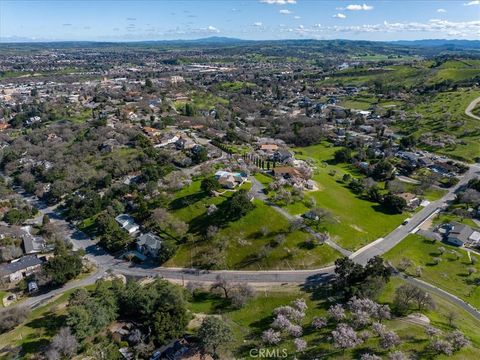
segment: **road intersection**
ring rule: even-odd
[[[98,270],[87,278],[69,283],[63,287],[28,299],[23,303],[27,306],[34,307],[72,288],[91,284],[109,273],[120,274],[130,277],[154,277],[158,276],[172,281],[184,283],[192,281],[210,283],[219,275],[230,281],[239,282],[247,282],[253,285],[264,286],[286,284],[302,284],[306,285],[323,283],[330,280],[334,277],[334,266],[317,269],[305,270],[280,270],[258,271],[226,270],[211,271],[195,269],[181,268],[153,267],[147,265],[135,264],[118,259],[104,251],[88,236],[62,217],[56,206],[48,206],[34,196],[26,194],[19,188],[15,189],[26,201],[39,210],[38,216],[33,220],[39,223],[44,215],[48,215],[63,231],[66,237],[73,245],[74,249],[84,249],[86,253],[86,258],[96,266]],[[433,214],[439,211],[455,198],[455,193],[465,185],[470,179],[480,176],[480,166],[476,164],[470,166],[469,170],[464,174],[458,184],[453,187],[440,199],[429,204],[415,214],[407,224],[400,226],[384,237],[352,253],[343,254],[348,256],[354,261],[363,265],[374,256],[381,255],[395,246],[411,233],[416,232],[421,224]],[[438,295],[446,297],[457,303],[480,319],[480,313],[461,300],[429,284],[423,283],[418,286],[432,288]],[[258,193],[258,198],[266,202],[262,188],[257,182],[253,181],[253,191]],[[418,282],[415,278],[408,281]],[[335,247],[334,243],[329,245]]]

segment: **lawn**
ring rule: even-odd
[[[321,84],[341,84],[355,86],[360,86],[371,85],[375,82],[381,81],[386,86],[403,86],[406,88],[413,88],[427,84],[432,85],[448,81],[456,82],[475,78],[476,76],[480,75],[480,67],[477,60],[465,61],[447,61],[437,67],[432,67],[433,63],[429,61],[426,61],[412,65],[391,65],[385,66],[380,69],[370,70],[366,67],[362,68],[350,68],[335,73],[327,79],[321,81]]]
[[[328,336],[333,329],[332,324],[320,331],[313,330],[309,325],[315,316],[326,316],[326,309],[331,305],[325,300],[325,296],[317,293],[307,293],[293,287],[278,287],[273,289],[257,291],[255,299],[250,300],[242,309],[233,309],[220,297],[207,293],[201,293],[192,299],[188,307],[193,313],[210,314],[221,314],[223,319],[231,326],[234,336],[234,341],[228,345],[229,354],[224,354],[225,357],[249,358],[249,351],[253,348],[263,347],[260,341],[261,333],[268,328],[273,319],[272,312],[278,306],[287,305],[296,298],[304,298],[308,306],[306,316],[302,322],[304,333],[302,339],[306,340],[308,345],[306,353],[302,355],[296,354],[299,359],[319,358],[324,359],[358,359],[363,352],[373,352],[386,358],[387,352],[379,348],[378,340],[375,336],[355,349],[342,352],[337,350],[329,343]],[[446,332],[453,330],[449,325],[444,315],[453,310],[458,316],[454,323],[457,327],[469,337],[472,342],[472,347],[464,349],[455,354],[451,359],[470,359],[479,351],[480,343],[480,335],[477,330],[480,323],[461,309],[443,299],[433,295],[437,307],[435,311],[425,311],[432,325]],[[425,326],[411,323],[402,318],[394,318],[384,323],[387,327],[395,331],[401,338],[402,342],[398,349],[418,358],[425,358],[426,354],[422,351],[428,344],[428,338],[425,332]],[[379,301],[383,303],[391,304],[395,289],[404,283],[398,278],[393,278],[381,293]],[[287,349],[289,359],[294,358],[294,348],[291,338],[281,342],[276,348]],[[440,356],[434,358],[443,359],[447,357]]]
[[[214,95],[210,93],[206,93],[198,91],[191,93],[193,103],[197,109],[202,110],[210,110],[216,108],[219,104],[225,106],[229,104],[229,100]]]
[[[7,333],[0,335],[0,359],[2,356],[2,349],[7,346],[17,346],[21,345],[25,354],[24,359],[31,359],[35,358],[33,354],[39,351],[48,344],[51,338],[55,335],[59,328],[65,324],[65,305],[70,295],[75,289],[70,289],[52,302],[33,310],[25,322],[11,331]]]
[[[461,331],[466,334],[472,343],[472,348],[464,350],[452,358],[461,359],[472,359],[471,355],[480,351],[480,333],[477,331],[480,325],[480,321],[476,320],[473,316],[449,301],[434,294],[431,294],[435,303],[435,309],[430,311],[424,311],[423,313],[428,316],[431,322],[431,325],[447,332],[452,330],[445,315],[452,311],[457,315],[457,319],[454,321],[454,325]],[[382,303],[392,303],[395,293],[395,289],[405,283],[401,278],[393,277],[381,293],[379,300]],[[442,359],[447,357],[442,356],[437,359]]]
[[[441,92],[431,96],[424,96],[415,106],[405,109],[411,116],[408,120],[397,124],[398,129],[407,134],[415,134],[419,136],[428,132],[430,132],[440,138],[446,135],[452,135],[456,136],[456,144],[448,146],[444,148],[437,148],[427,149],[449,156],[466,160],[471,162],[479,156],[478,145],[480,138],[480,134],[478,130],[479,122],[465,115],[464,112],[467,106],[475,99],[480,96],[480,91],[473,89],[460,89],[455,91]]]
[[[421,196],[427,200],[431,201],[435,201],[443,197],[448,191],[444,189],[441,189],[432,187],[424,192]]]
[[[458,222],[473,227],[478,227],[478,226],[472,219],[466,218],[461,217],[457,215],[445,213],[441,213],[433,219],[433,224],[435,225],[447,223]]]
[[[480,287],[475,285],[473,280],[479,276],[480,270],[480,263],[472,265],[467,252],[460,248],[437,242],[433,242],[418,235],[410,235],[399,244],[384,255],[385,259],[391,260],[394,265],[398,265],[404,257],[412,261],[413,265],[406,270],[407,274],[414,276],[416,267],[421,266],[423,270],[420,279],[437,286],[455,295],[476,307],[480,309]],[[476,273],[469,275],[467,269],[471,267],[476,268]],[[441,260],[436,266],[433,258],[439,257]],[[440,246],[446,249],[443,255],[439,250]],[[459,258],[449,252],[453,250],[458,253]],[[473,256],[480,260],[480,256],[476,255],[470,255]]]
[[[389,106],[394,108],[403,105],[402,101],[384,99],[380,99],[376,97],[369,94],[359,93],[357,95],[342,99],[340,105],[347,108],[358,110],[368,110],[375,106],[384,107],[388,108]]]
[[[8,292],[1,290],[0,291],[0,308],[3,308],[3,299],[7,296]]]
[[[258,289],[254,298],[248,301],[243,308],[237,309],[232,308],[227,301],[217,295],[206,292],[201,292],[191,298],[187,305],[189,311],[193,314],[221,315],[223,320],[231,326],[234,339],[227,345],[222,358],[249,358],[250,349],[264,346],[260,341],[261,333],[269,327],[273,319],[272,313],[275,308],[289,303],[298,298],[304,298],[308,306],[305,317],[301,322],[304,332],[302,337],[308,344],[305,354],[294,354],[293,342],[291,338],[282,341],[277,348],[287,349],[288,355],[287,359],[293,359],[295,355],[301,360],[311,359],[315,357],[325,359],[358,359],[363,352],[373,352],[386,358],[387,352],[379,348],[378,338],[372,337],[354,350],[338,351],[330,344],[328,337],[334,328],[332,324],[321,330],[313,330],[309,325],[315,316],[325,316],[330,303],[320,291],[306,292],[297,287],[289,286],[278,286],[270,289]],[[26,322],[8,333],[0,335],[0,347],[13,346],[22,346],[27,359],[36,358],[34,354],[41,350],[64,323],[66,311],[65,306],[72,289],[50,303],[33,310]],[[432,325],[446,332],[453,330],[449,325],[445,315],[452,310],[457,316],[453,324],[471,340],[471,346],[454,354],[450,359],[473,359],[480,350],[480,334],[478,330],[480,322],[460,308],[437,296],[432,295],[436,305],[436,310],[422,312],[429,318]],[[402,343],[396,348],[419,359],[430,357],[422,350],[429,344],[424,325],[413,324],[402,318],[395,317],[383,323],[390,329],[394,330],[400,336]],[[400,278],[393,278],[382,291],[378,301],[391,305],[396,288],[404,283]],[[440,356],[434,359],[446,359],[446,357]]]
[[[254,177],[263,185],[266,187],[271,183],[272,183],[274,179],[270,176],[260,173],[256,173]]]
[[[335,242],[348,250],[356,250],[373,241],[386,235],[397,227],[408,217],[408,213],[400,214],[391,214],[385,213],[380,205],[360,198],[351,192],[341,180],[345,172],[355,176],[359,176],[352,167],[346,164],[335,165],[330,163],[337,148],[323,144],[307,147],[295,149],[297,158],[302,159],[309,158],[315,160],[317,168],[313,177],[319,187],[319,191],[307,192],[305,196],[312,197],[316,200],[317,206],[328,210],[333,214],[334,221],[325,225],[325,230],[329,232]],[[295,214],[305,211],[305,207],[296,204],[287,207],[288,210]],[[331,170],[336,172],[334,176],[330,175]]]
[[[203,240],[196,243],[189,243],[181,245],[174,257],[167,262],[165,266],[191,266],[196,264],[199,257],[205,256],[210,252],[214,252],[219,259],[218,267],[228,269],[245,269],[249,270],[318,268],[332,263],[341,254],[326,245],[319,245],[310,250],[305,243],[311,236],[299,230],[292,232],[288,232],[288,222],[285,217],[269,206],[260,201],[254,200],[255,208],[242,218],[227,224],[219,230],[217,237],[224,245],[220,253],[216,252],[219,245],[207,240]],[[285,238],[279,244],[273,244],[273,240],[277,234]],[[264,227],[267,234],[261,234]]]

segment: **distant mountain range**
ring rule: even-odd
[[[426,47],[451,47],[469,49],[480,49],[480,40],[458,40],[436,39],[425,39],[421,40],[417,40],[407,41],[402,40],[398,41],[393,41],[389,42],[389,43],[407,46]]]
[[[349,50],[370,49],[374,51],[398,51],[402,49],[405,51],[419,51],[430,54],[445,52],[458,52],[467,51],[477,53],[480,49],[480,40],[457,40],[437,39],[385,41],[347,40],[342,39],[330,40],[300,39],[270,40],[248,40],[226,37],[213,36],[211,37],[196,39],[125,41],[121,42],[109,41],[43,41],[39,40],[35,41],[21,38],[0,38],[0,47],[11,47],[24,46],[29,44],[35,47],[44,48],[54,47],[59,48],[104,47],[112,46],[117,47],[124,45],[129,46],[156,46],[156,45],[175,48],[201,46],[206,47],[263,46],[273,46],[277,47],[288,46],[296,47],[309,46],[319,49],[331,50],[337,48],[346,52]]]

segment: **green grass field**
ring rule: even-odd
[[[318,207],[324,208],[330,211],[334,218],[334,222],[326,224],[325,228],[339,245],[350,250],[355,250],[389,233],[402,223],[404,219],[408,217],[407,213],[394,215],[385,213],[379,205],[360,198],[351,192],[340,180],[345,173],[357,176],[356,171],[346,164],[334,165],[328,163],[328,161],[333,159],[333,154],[338,149],[324,144],[295,149],[298,159],[310,158],[316,161],[317,169],[313,178],[319,186],[319,191],[307,192],[306,196],[314,198]],[[308,209],[302,205],[296,204],[287,207],[288,210],[295,214],[302,213]],[[334,177],[328,174],[333,170],[337,173]]]
[[[320,82],[322,84],[340,84],[354,86],[363,86],[372,84],[381,80],[388,88],[389,84],[402,86],[406,88],[414,88],[418,86],[439,84],[445,81],[450,81],[455,82],[472,79],[480,75],[480,62],[477,60],[449,60],[435,67],[432,61],[426,61],[408,65],[389,65],[378,69],[370,70],[369,66],[357,68],[351,68],[336,72],[327,79]]]
[[[459,248],[442,243],[435,243],[418,235],[410,235],[399,244],[384,255],[385,259],[391,260],[395,266],[404,258],[410,259],[414,265],[407,269],[406,273],[410,275],[415,275],[415,268],[420,265],[423,269],[420,279],[437,286],[457,296],[476,307],[480,308],[480,288],[474,284],[474,279],[478,277],[480,272],[480,263],[473,265],[470,260],[466,251]],[[476,269],[476,274],[468,275],[468,267],[472,267]],[[436,266],[433,260],[436,256],[442,260]],[[459,254],[459,259],[457,260],[455,255],[448,253],[453,250]],[[446,250],[443,256],[439,250],[443,246]],[[480,261],[480,255],[470,255]]]
[[[309,239],[309,235],[300,231],[288,232],[288,222],[286,218],[269,206],[260,201],[255,201],[255,208],[245,216],[228,224],[218,232],[217,238],[225,243],[225,248],[219,256],[221,257],[220,267],[227,269],[246,269],[250,270],[273,269],[288,269],[317,268],[331,264],[341,254],[326,245],[319,245],[312,249],[306,248],[305,241]],[[192,266],[200,255],[219,246],[209,241],[200,241],[200,242],[181,245],[174,257],[167,262],[165,266]],[[282,233],[286,237],[282,245],[270,246],[274,237]],[[265,236],[261,234],[262,228],[266,228],[268,232]]]
[[[11,331],[0,335],[0,358],[3,358],[2,349],[7,346],[21,346],[25,355],[22,359],[35,359],[34,354],[48,345],[50,340],[65,323],[65,305],[70,295],[75,289],[70,289],[52,302],[37,308],[32,311],[26,321]]]
[[[441,213],[433,219],[433,223],[434,225],[455,222],[459,222],[467,225],[473,227],[478,227],[478,225],[471,219],[467,218],[463,218],[457,215],[444,213]]]
[[[3,308],[3,299],[7,296],[8,292],[1,290],[0,291],[0,308]]]
[[[470,102],[480,96],[480,91],[474,89],[464,90],[460,89],[456,91],[444,92],[438,93],[430,97],[424,97],[417,104],[410,108],[404,108],[412,117],[408,120],[397,124],[397,129],[406,134],[415,134],[419,136],[426,133],[430,132],[440,138],[446,135],[454,135],[456,138],[456,145],[449,145],[444,148],[428,149],[439,153],[473,162],[479,155],[479,141],[480,143],[479,121],[466,116],[464,112]],[[419,114],[420,118],[412,115]]]
[[[271,183],[272,183],[274,179],[270,176],[261,173],[257,173],[256,175],[255,173],[255,178],[263,185],[266,187]]]
[[[329,343],[328,337],[333,329],[331,325],[321,331],[313,330],[309,325],[315,316],[324,316],[330,304],[321,296],[303,292],[293,287],[288,287],[259,291],[254,299],[250,301],[241,309],[237,310],[229,308],[223,299],[209,294],[202,294],[190,302],[189,307],[193,313],[210,314],[221,314],[223,319],[231,326],[235,340],[227,346],[229,352],[223,356],[235,356],[239,358],[249,358],[249,349],[265,346],[259,341],[262,331],[267,330],[273,319],[272,313],[273,309],[279,306],[288,304],[296,298],[304,298],[309,308],[303,321],[304,333],[302,339],[306,340],[308,346],[305,354],[295,354],[300,359],[311,359],[315,357],[323,359],[358,359],[363,352],[373,352],[385,358],[388,352],[379,348],[378,339],[374,337],[358,347],[354,350],[338,351]],[[464,332],[472,342],[472,346],[464,349],[453,355],[450,359],[471,359],[480,349],[480,335],[476,330],[480,323],[461,309],[443,299],[433,295],[437,310],[424,312],[430,320],[432,325],[446,332],[453,330],[449,325],[444,315],[453,310],[458,316],[454,323],[460,331]],[[397,349],[419,358],[430,358],[423,352],[428,343],[428,338],[425,332],[425,325],[414,324],[403,319],[395,317],[391,320],[384,322],[387,327],[395,331],[400,336],[402,343]],[[383,303],[392,304],[395,289],[404,283],[399,279],[394,277],[381,293],[379,301]],[[288,359],[294,359],[294,349],[293,342],[291,338],[281,342],[277,347],[287,349],[289,355]],[[443,355],[434,358],[445,359]]]

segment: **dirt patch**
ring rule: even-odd
[[[194,318],[188,323],[187,328],[190,329],[198,329],[203,321],[206,317],[216,317],[220,319],[221,319],[221,315],[210,315],[202,313],[195,313],[193,314]]]
[[[425,315],[418,313],[413,313],[415,314],[411,314],[402,319],[403,320],[407,322],[419,325],[426,326],[430,325],[430,319]]]
[[[323,191],[324,189],[324,187],[322,185],[315,181],[311,180],[313,184],[313,188],[311,189],[305,189],[306,192]]]
[[[366,233],[366,231],[365,231],[361,228],[359,226],[350,224],[349,226],[353,228],[355,230],[362,233]]]
[[[423,230],[430,230],[432,228],[434,217],[430,217],[421,225],[420,229]]]
[[[8,307],[9,306],[17,301],[17,297],[13,294],[9,293],[8,292],[2,300],[3,305],[4,307]],[[13,295],[13,296],[10,300],[9,297]]]

